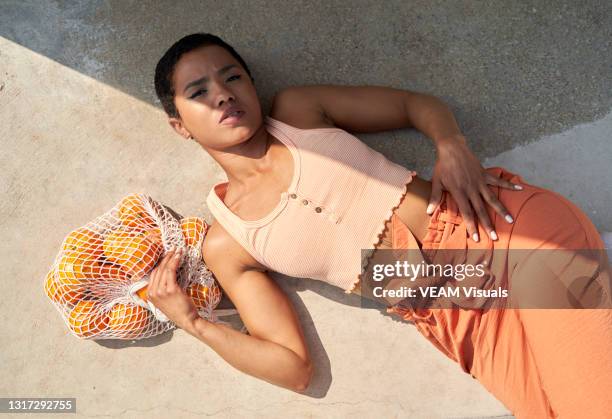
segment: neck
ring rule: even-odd
[[[270,166],[268,150],[271,144],[270,137],[263,123],[262,123],[258,130],[249,138],[239,144],[220,150],[206,149],[212,158],[222,167],[228,178],[229,185],[242,189],[246,189],[268,171]]]

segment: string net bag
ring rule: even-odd
[[[186,294],[192,298],[200,316],[214,323],[230,324],[219,320],[220,317],[238,313],[235,309],[217,309],[223,292],[202,259],[201,248],[209,226],[201,217],[177,218],[164,206],[145,194],[132,194],[125,197],[110,210],[81,227],[70,232],[65,238],[57,255],[44,280],[45,293],[61,315],[70,333],[78,338],[95,340],[110,339],[142,339],[155,336],[178,327],[147,299],[147,288],[151,272],[170,248],[184,248],[184,252],[177,273],[177,283]],[[240,332],[247,332],[244,326]]]

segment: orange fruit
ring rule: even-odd
[[[131,278],[125,271],[121,265],[116,264],[106,261],[98,264],[98,269],[96,272],[97,277],[100,279],[104,279],[120,281],[127,281]]]
[[[155,221],[151,215],[146,210],[141,198],[136,194],[132,194],[122,199],[119,205],[119,215],[122,225],[131,228],[140,228],[155,227]]]
[[[44,285],[44,289],[47,296],[52,300],[58,303],[62,302],[61,294],[59,293],[59,289],[57,281],[52,270],[47,273]]]
[[[66,280],[62,281],[55,277],[53,270],[51,270],[47,275],[44,288],[47,296],[53,301],[64,305],[69,304],[73,305],[86,297],[86,287],[84,282],[77,280]]]
[[[141,232],[131,232],[120,230],[115,230],[109,234],[104,241],[103,248],[105,257],[108,261],[122,266],[125,272],[134,280],[149,272],[155,265],[163,252],[163,247],[162,243],[155,240],[151,236]]]
[[[73,253],[85,253],[91,256],[92,259],[95,259],[102,255],[102,250],[103,238],[100,234],[85,227],[81,227],[69,233],[62,245],[62,251]]]
[[[94,336],[98,334],[102,331],[108,328],[109,321],[109,317],[107,313],[100,309],[100,306],[94,301],[83,300],[78,302],[69,314],[68,321],[71,329],[79,336],[85,338]]]
[[[144,233],[145,237],[146,237],[153,241],[157,242],[162,243],[162,237],[160,229],[157,227],[152,227],[154,228],[149,228],[145,229]]]
[[[97,298],[104,298],[109,296],[111,291],[116,289],[123,282],[130,281],[131,277],[127,274],[122,266],[115,264],[106,261],[106,262],[99,263],[95,273],[95,278],[92,278],[87,284],[89,292]]]
[[[151,312],[145,308],[134,304],[126,304],[116,303],[112,308],[109,314],[109,329],[119,333],[119,337],[134,338],[140,336],[146,329],[151,319]]]
[[[192,283],[188,285],[186,290],[186,294],[191,297],[195,305],[199,309],[218,304],[221,296],[220,291],[217,285],[213,284],[209,289],[209,287],[199,283]]]
[[[45,279],[44,286],[44,290],[47,296],[51,299],[56,302],[60,302],[62,300],[59,298],[57,282],[55,278],[53,270],[50,270],[47,274]]]
[[[73,279],[96,279],[101,276],[107,275],[118,275],[117,269],[112,269],[113,264],[105,260],[104,251],[104,238],[99,235],[99,243],[94,251],[90,251],[83,247],[79,248],[70,244],[64,246],[58,264],[58,272],[64,276]]]
[[[55,296],[57,292],[57,287],[55,283],[55,280],[53,271],[52,270],[47,273],[47,274],[45,278],[44,286],[44,290],[47,296],[53,300],[58,302],[58,300]]]
[[[205,234],[208,228],[208,226],[202,218],[196,217],[187,217],[180,220],[182,232],[188,246],[195,246],[199,243],[201,239]]]
[[[73,251],[65,250],[63,254],[60,257],[57,268],[60,280],[80,280],[88,278],[95,274],[98,267],[98,256],[94,253],[90,253],[78,251]]]
[[[91,276],[97,264],[95,260],[90,259],[90,256],[86,254],[73,252],[68,252],[61,255],[56,269],[52,274],[53,279],[48,279],[48,292],[53,300],[63,303],[75,304],[85,296]]]
[[[146,302],[147,300],[148,302],[148,296],[147,292],[148,288],[148,285],[145,286],[137,291],[136,293],[138,297],[139,297]]]

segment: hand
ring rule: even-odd
[[[147,298],[162,312],[181,329],[185,328],[198,317],[197,309],[191,298],[181,289],[176,280],[176,272],[179,266],[183,252],[182,249],[175,251],[170,249],[151,273],[147,291]]]
[[[432,191],[427,210],[427,214],[432,214],[435,207],[441,199],[443,188],[449,192],[457,204],[460,212],[466,223],[467,230],[471,237],[477,242],[479,241],[478,231],[474,216],[474,211],[484,228],[493,240],[497,240],[497,236],[484,205],[483,199],[509,223],[513,223],[513,218],[506,209],[486,185],[490,184],[513,190],[519,190],[523,188],[506,180],[495,177],[486,172],[475,155],[471,151],[467,145],[466,139],[461,134],[436,142],[436,146],[438,153],[432,176]]]

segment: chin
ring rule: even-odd
[[[236,145],[247,142],[253,138],[256,132],[246,127],[235,127],[231,134],[232,141],[232,145]]]

